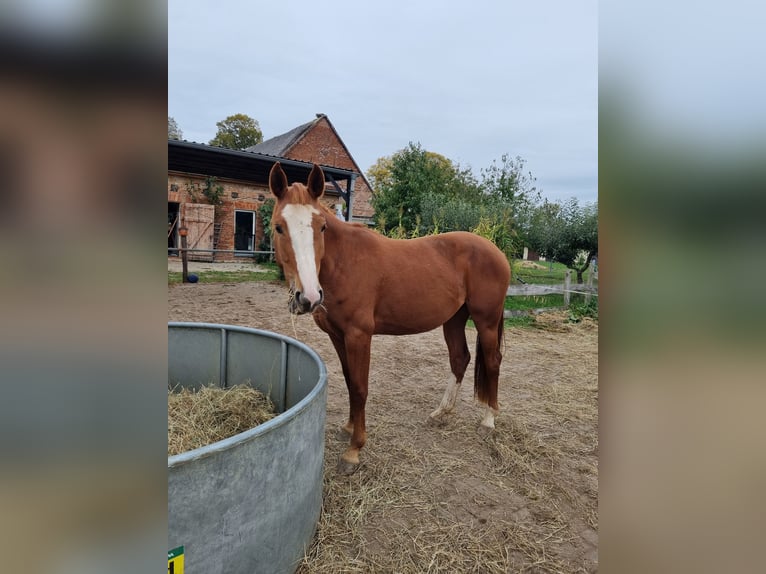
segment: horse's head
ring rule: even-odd
[[[269,181],[270,189],[277,199],[272,218],[272,234],[275,244],[275,251],[277,262],[282,268],[294,296],[290,301],[289,310],[295,314],[311,312],[323,302],[323,292],[318,278],[322,259],[324,255],[324,232],[326,228],[326,218],[324,210],[320,207],[319,198],[323,195],[325,184],[324,173],[318,165],[314,164],[306,185],[294,183],[288,187],[287,177],[278,161],[271,169]]]

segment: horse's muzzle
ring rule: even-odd
[[[289,307],[290,312],[297,315],[313,312],[323,301],[323,289],[318,289],[319,298],[312,302],[300,291],[296,291],[292,299],[290,300]]]

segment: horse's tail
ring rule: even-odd
[[[474,383],[474,393],[479,402],[486,404],[493,408],[497,409],[497,391],[498,379],[490,380],[487,371],[486,361],[480,337],[477,334],[476,345]],[[504,318],[500,319],[498,327],[497,346],[495,350],[497,354],[499,364],[502,353],[501,348],[504,332]]]

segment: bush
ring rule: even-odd
[[[434,194],[427,194],[422,198],[420,218],[425,226],[425,234],[431,233],[435,227],[443,232],[450,231],[468,231],[477,225],[482,216],[483,210],[481,206],[456,198],[445,199],[444,197]]]
[[[580,322],[583,317],[588,317],[598,321],[598,298],[594,295],[587,304],[584,299],[576,301],[574,300],[570,301],[569,312],[569,321],[575,323]]]
[[[258,214],[262,222],[264,234],[263,239],[259,244],[257,250],[260,251],[271,251],[271,222],[275,201],[273,198],[268,198],[261,206],[258,210]],[[256,254],[255,259],[255,263],[264,263],[273,261],[273,256],[270,254]]]

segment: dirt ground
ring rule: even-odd
[[[280,282],[176,285],[169,287],[169,320],[245,325],[285,334],[311,345],[324,360],[329,371],[323,512],[313,546],[299,568],[300,573],[367,572],[595,572],[598,564],[598,437],[597,324],[587,319],[578,324],[567,323],[565,313],[539,315],[535,327],[506,329],[499,395],[500,410],[495,433],[485,438],[476,432],[483,410],[473,399],[472,364],[463,383],[455,412],[441,428],[428,424],[428,414],[438,406],[451,373],[441,330],[404,337],[380,336],[373,338],[367,418],[368,441],[362,452],[362,468],[350,477],[336,475],[335,466],[348,441],[337,430],[348,414],[347,394],[339,362],[328,338],[308,316],[291,317],[287,310],[287,290]],[[473,355],[475,330],[466,329]]]

